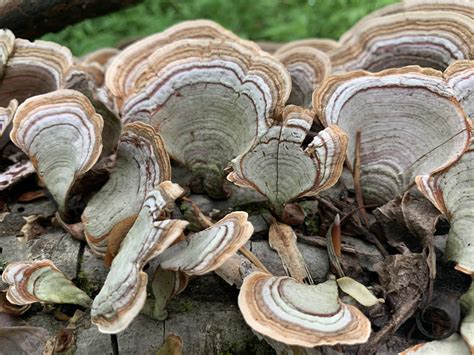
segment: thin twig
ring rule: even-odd
[[[365,235],[368,240],[372,243],[376,245],[376,246],[382,254],[385,257],[390,255],[385,248],[374,234],[373,234],[364,227],[360,225],[357,223],[353,224],[357,230],[358,228],[358,233]],[[318,196],[316,196],[316,198],[319,202],[323,204],[335,214],[341,214],[342,212],[339,208],[335,207],[333,203],[322,197]],[[351,214],[350,218],[354,218]]]
[[[203,228],[208,228],[213,226],[212,220],[204,214],[196,203],[192,199],[187,197],[183,197],[182,199],[187,202],[191,204],[194,214]],[[265,266],[258,258],[258,257],[249,250],[244,246],[239,249],[239,250],[245,257],[259,268],[268,273],[271,274],[271,272]]]
[[[244,246],[239,249],[239,250],[245,257],[259,268],[269,274],[272,274],[258,258],[258,257],[249,250]]]
[[[342,214],[342,211],[338,208],[330,201],[320,196],[315,196],[316,200],[321,203],[323,204],[335,214]]]
[[[345,220],[353,215],[353,213],[357,212],[358,211],[362,208],[370,208],[380,206],[377,204],[369,204],[359,207],[355,208],[346,214],[344,216],[341,220],[341,222],[340,220],[341,226]]]
[[[298,241],[311,246],[319,247],[325,249],[327,248],[327,244],[326,239],[320,236],[308,236],[298,235]],[[349,245],[345,245],[344,243],[341,243],[341,251],[345,253],[351,254],[355,254],[363,256],[373,257],[381,255],[377,253],[372,253],[360,251]]]
[[[361,234],[365,235],[369,241],[373,243],[379,250],[384,257],[386,257],[390,255],[388,252],[379,240],[377,236],[372,233],[363,226],[357,225],[355,225],[355,228],[357,228]]]
[[[334,220],[333,226],[331,230],[331,235],[332,243],[336,257],[341,257],[341,229],[340,218],[339,214],[337,214]]]
[[[361,131],[357,129],[356,133],[355,152],[354,167],[353,171],[354,187],[356,198],[357,204],[360,210],[359,211],[362,218],[366,227],[369,227],[369,220],[366,212],[364,206],[362,191],[360,180],[361,150]]]

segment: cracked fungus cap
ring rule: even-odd
[[[246,152],[239,156],[231,162],[232,171],[226,178],[237,185],[252,188],[266,197],[270,202],[275,212],[281,214],[286,203],[301,197],[314,195],[334,185],[341,175],[347,147],[347,136],[338,126],[331,126],[320,132],[304,150],[302,144],[313,120],[313,113],[300,107],[294,106],[286,106],[283,115],[283,121],[281,125],[274,125]]]
[[[456,97],[453,90],[443,77],[442,73],[435,70],[413,66],[397,69],[391,69],[374,74],[362,71],[358,71],[330,77],[324,83],[313,95],[313,106],[324,126],[336,125],[348,133],[349,139],[347,154],[349,164],[354,164],[356,136],[358,129],[361,135],[361,151],[360,180],[365,202],[382,204],[401,194],[413,184],[416,176],[441,170],[457,161],[468,147],[470,138],[470,123],[462,106]]]

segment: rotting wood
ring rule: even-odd
[[[0,2],[0,28],[7,28],[13,31],[17,37],[27,38],[31,40],[39,37],[49,32],[56,32],[68,26],[86,19],[104,15],[143,1],[141,0],[112,0],[108,1],[94,0],[43,0],[39,1],[19,0],[8,0]]]

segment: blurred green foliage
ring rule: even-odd
[[[315,37],[336,39],[362,17],[368,13],[385,5],[396,2],[396,0],[174,0],[146,0],[138,5],[100,18],[90,19],[69,27],[58,33],[44,35],[43,39],[54,41],[69,46],[75,55],[80,55],[101,47],[112,46],[127,38],[134,38],[158,32],[178,22],[189,19],[205,18],[213,20],[243,37],[254,40],[282,42],[303,38]]]

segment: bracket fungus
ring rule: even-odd
[[[85,55],[80,59],[80,63],[85,64],[91,64],[96,63],[105,68],[111,60],[120,53],[120,50],[116,48],[107,47],[105,48],[101,48],[97,50],[92,51]]]
[[[301,46],[277,53],[274,56],[284,64],[291,76],[292,82],[292,91],[287,103],[307,107],[311,107],[312,93],[319,85],[331,72],[331,63],[329,57],[323,52],[314,48]]]
[[[21,305],[30,304],[36,302],[77,304],[86,307],[90,306],[91,300],[86,293],[78,288],[69,280],[65,276],[50,260],[45,259],[31,262],[20,262],[10,263],[3,272],[2,276],[2,280],[10,285],[6,297],[12,304]]]
[[[447,338],[442,340],[438,340],[424,343],[418,344],[405,350],[399,353],[401,355],[436,355],[441,354],[464,355],[468,355],[472,354],[466,344],[460,336],[456,333]]]
[[[470,119],[474,121],[474,60],[466,61],[468,60],[454,61],[444,72],[444,76],[449,86],[452,87],[458,100]]]
[[[328,53],[334,50],[340,46],[338,42],[334,40],[330,39],[309,38],[307,39],[297,40],[286,43],[288,44],[283,45],[275,51],[274,55],[277,56],[283,53],[296,48],[303,47],[309,47],[323,52]]]
[[[65,75],[70,67],[73,65],[73,58],[70,50],[53,42],[43,41],[39,40],[32,42],[22,39],[15,39],[13,51],[8,59],[4,69],[4,74],[0,81],[0,106],[6,106],[13,99],[17,99],[20,104],[29,97],[46,93],[63,88]]]
[[[349,344],[359,344],[367,341],[371,331],[370,321],[354,306],[343,304],[338,298],[338,291],[336,281],[332,279],[317,285],[308,285],[300,283],[289,277],[277,277],[261,272],[255,272],[246,277],[240,291],[238,301],[240,309],[247,324],[257,332],[285,344],[306,347],[312,347],[324,345]]]
[[[24,151],[30,158],[40,178],[44,183],[58,205],[60,213],[65,213],[68,193],[75,180],[89,170],[95,163],[100,155],[102,147],[101,136],[103,125],[102,117],[96,113],[93,107],[87,98],[78,92],[70,90],[59,90],[54,92],[32,97],[19,106],[13,121],[13,128],[10,136],[14,144]]]
[[[312,141],[304,151],[302,147],[303,141],[312,124],[313,114],[309,111],[296,106],[287,106],[284,111],[282,125],[273,125],[268,132],[259,139],[254,146],[231,162],[232,172],[227,176],[228,180],[240,186],[252,188],[266,197],[277,215],[281,216],[284,206],[288,202],[304,196],[313,196],[335,184],[341,175],[347,147],[347,136],[338,126],[331,126],[320,132]]]
[[[7,107],[0,107],[0,136],[1,138],[4,133],[8,135],[8,128],[13,118],[18,106],[18,101],[14,99],[12,100],[11,100]],[[0,141],[0,146],[2,145]]]
[[[35,169],[29,160],[25,161],[22,161],[14,164],[8,167],[5,171],[0,173],[0,192],[5,190],[9,188],[18,182],[30,176],[35,173]]]
[[[13,51],[14,47],[15,37],[11,31],[7,29],[0,29],[0,79],[2,78],[4,73],[4,69],[7,63],[8,59]]]
[[[161,253],[180,237],[188,222],[180,220],[160,220],[160,215],[163,210],[173,203],[175,199],[182,195],[184,191],[177,185],[168,181],[162,183],[158,188],[149,193],[135,222],[130,230],[123,240],[118,254],[113,260],[110,271],[102,289],[94,300],[91,312],[92,322],[98,326],[99,330],[104,333],[117,333],[125,329],[140,311],[146,300],[146,290],[148,278],[147,274],[142,271],[147,262]]]
[[[400,13],[419,11],[440,11],[460,13],[461,14],[474,19],[474,3],[470,0],[401,0],[403,1],[388,5],[370,13],[361,19],[358,23],[366,21],[369,19]],[[341,40],[345,39],[343,34]]]
[[[411,65],[418,65],[443,70],[454,60],[474,58],[474,46],[472,42],[474,35],[474,20],[459,13],[443,11],[416,11],[371,18],[360,22],[341,38],[340,42],[341,46],[330,54],[334,72],[342,72],[361,69],[373,72],[391,68],[396,68]]]
[[[234,254],[249,240],[253,233],[253,227],[251,223],[247,221],[248,216],[246,212],[239,211],[230,213],[212,226],[198,233],[192,234],[186,237],[186,240],[179,243],[165,251],[160,256],[160,265],[163,269],[168,270],[180,271],[190,275],[203,275],[218,268],[230,257]]]
[[[78,66],[74,66],[68,71],[65,81],[65,88],[78,91],[86,96],[94,107],[97,113],[101,115],[103,119],[102,141],[103,147],[101,157],[109,156],[115,152],[122,130],[122,122],[114,107],[110,107],[109,97],[104,97],[103,92],[91,78],[89,74],[84,71]]]
[[[279,114],[290,93],[291,87],[291,78],[282,64],[271,56],[259,50],[254,49],[241,41],[196,39],[176,41],[157,50],[148,58],[150,77],[145,85],[126,101],[122,109],[123,122],[143,121],[157,128],[165,141],[167,150],[171,157],[185,166],[191,171],[199,185],[212,197],[223,197],[227,193],[223,190],[224,176],[224,169],[231,159],[242,153],[252,145],[257,137],[265,133],[273,121]]]
[[[349,134],[348,163],[354,163],[357,131],[361,132],[360,155],[360,182],[365,202],[382,204],[402,193],[413,184],[416,176],[430,173],[441,170],[455,162],[468,147],[470,138],[470,122],[450,87],[444,80],[441,72],[431,69],[423,69],[419,67],[407,67],[399,69],[391,69],[374,74],[362,71],[358,71],[330,77],[313,95],[313,106],[324,126],[336,125]]]
[[[125,99],[135,92],[143,78],[149,69],[149,57],[157,50],[171,43],[184,39],[208,39],[231,40],[244,43],[248,46],[258,50],[258,46],[250,42],[242,40],[231,32],[225,29],[215,22],[207,20],[194,20],[192,21],[186,21],[171,27],[163,32],[151,35],[129,46],[116,56],[110,63],[110,65],[106,72],[105,81],[106,86],[115,98],[119,107],[121,107]]]
[[[87,205],[82,215],[82,220],[84,224],[86,240],[93,251],[99,255],[104,256],[108,252],[114,254],[116,250],[107,249],[108,245],[114,245],[117,250],[120,242],[133,224],[142,206],[147,194],[162,182],[171,179],[171,170],[169,158],[160,135],[150,126],[141,122],[135,122],[125,126],[118,144],[117,157],[114,168],[107,183],[92,198]]]
[[[446,215],[451,224],[446,245],[445,253],[445,257],[456,262],[458,270],[471,275],[474,274],[474,163],[474,142],[472,142],[469,150],[465,152],[457,162],[443,170],[430,175],[423,175],[417,176],[416,181],[418,188],[442,213]]]

